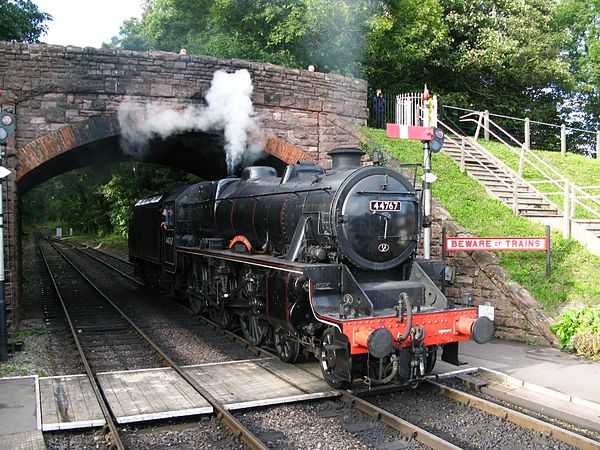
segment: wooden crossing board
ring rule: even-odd
[[[106,423],[89,380],[86,375],[72,375],[68,376],[47,377],[39,379],[41,404],[42,426],[42,431],[64,430],[69,429],[102,426]]]
[[[199,394],[178,374],[172,369],[160,368],[131,371],[104,373],[98,374],[98,379],[112,411],[118,423],[125,423],[211,413],[213,412],[212,406]]]
[[[186,367],[190,374],[214,396],[217,400],[225,405],[227,409],[232,410],[300,401],[311,399],[338,396],[338,392],[327,385],[324,380],[292,364],[286,364],[275,358],[262,359],[200,365]]]

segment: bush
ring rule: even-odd
[[[573,341],[574,336],[587,334],[597,336],[600,340],[600,308],[594,307],[586,307],[579,310],[568,310],[560,316],[554,324],[550,326],[550,330],[560,339],[561,348],[569,347],[570,348],[576,348]],[[585,337],[586,346],[588,341],[587,342]]]
[[[583,333],[574,335],[572,339],[572,343],[578,355],[596,360],[600,360],[600,334]]]

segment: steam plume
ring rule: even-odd
[[[151,138],[158,137],[165,138],[173,134],[188,131],[223,131],[225,142],[226,161],[228,173],[232,174],[247,150],[256,155],[263,150],[264,144],[260,138],[259,128],[251,100],[253,89],[251,78],[248,70],[242,69],[230,74],[221,70],[214,73],[211,85],[205,96],[207,106],[198,108],[191,106],[181,110],[167,109],[163,106],[154,104],[140,104],[125,102],[119,106],[118,117],[126,150],[139,156],[146,151],[148,142]]]

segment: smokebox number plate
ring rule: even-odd
[[[401,211],[401,201],[397,200],[387,201],[375,200],[371,200],[369,207],[371,211]]]

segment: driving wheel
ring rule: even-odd
[[[274,341],[276,352],[281,361],[288,363],[292,363],[295,362],[299,354],[300,346],[299,342],[290,338],[287,334],[280,330],[275,331]]]

